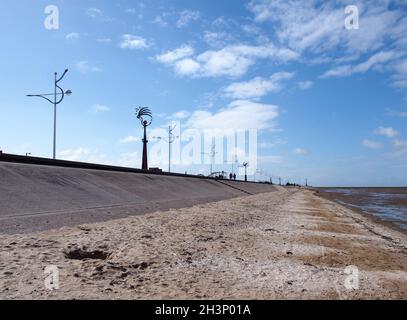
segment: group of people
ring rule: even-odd
[[[236,180],[236,174],[234,173],[230,173],[229,175],[229,179],[232,180]]]

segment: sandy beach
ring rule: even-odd
[[[407,239],[405,234],[373,221],[354,211],[316,195],[309,190],[279,188],[278,191],[199,205],[193,207],[153,213],[105,222],[23,235],[0,235],[0,299],[407,299]],[[43,282],[47,276],[44,272],[48,266],[57,266],[59,271],[59,290],[48,290]],[[356,266],[358,271],[358,288],[347,288],[345,284],[349,276],[347,266]]]

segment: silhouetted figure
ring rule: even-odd
[[[229,179],[232,180],[233,178],[233,174],[231,172],[229,175]]]
[[[233,174],[233,179],[236,180],[236,174]]]

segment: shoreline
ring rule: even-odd
[[[392,221],[383,219],[379,217],[372,213],[367,212],[360,208],[354,205],[347,203],[336,198],[334,194],[327,192],[322,189],[317,188],[314,189],[315,195],[334,202],[347,208],[369,219],[374,223],[380,224],[392,229],[405,235],[407,235],[407,229],[400,227],[396,221]],[[383,190],[383,188],[375,187],[369,188],[351,188],[354,189],[372,189]],[[387,189],[392,189],[395,191],[402,189],[394,186],[394,188],[384,188]],[[342,188],[347,190],[349,188]],[[341,188],[333,188],[336,189],[341,189]]]
[[[154,213],[105,222],[42,232],[33,234],[0,235],[0,299],[218,299],[407,299],[407,240],[405,235],[368,219],[364,216],[332,201],[319,197],[309,190],[279,188],[278,191],[199,205],[193,207]],[[44,269],[51,265],[59,268],[59,289],[51,291],[44,287]],[[359,289],[345,287],[348,266],[357,266]]]

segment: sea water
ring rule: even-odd
[[[403,229],[407,230],[407,188],[331,188],[322,190],[328,192],[335,200],[343,204],[360,209],[363,213],[374,215],[375,217],[385,221],[389,221],[396,224]]]

